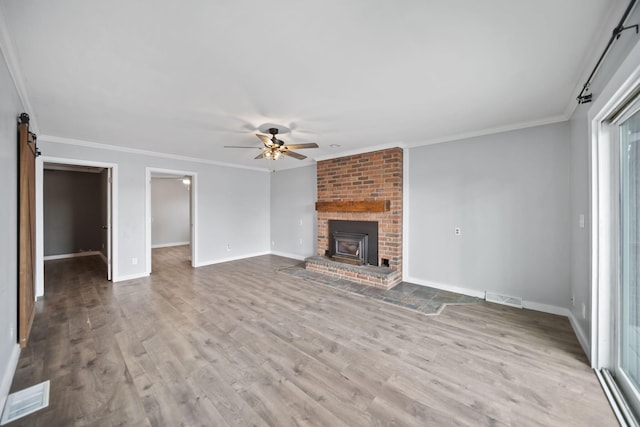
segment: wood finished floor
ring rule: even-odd
[[[312,284],[275,271],[296,262],[272,255],[194,269],[187,263],[185,247],[154,250],[154,273],[148,278],[113,284],[103,279],[104,266],[97,256],[47,262],[45,298],[37,303],[37,313],[29,346],[21,354],[12,392],[44,380],[51,379],[51,407],[11,424],[30,426],[145,426],[294,426],[313,425],[336,426],[611,426],[618,425],[566,318],[486,303],[446,307],[440,315],[432,316],[326,286]]]

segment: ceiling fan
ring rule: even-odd
[[[256,156],[255,159],[259,159],[264,158],[274,160],[278,160],[284,156],[288,156],[300,160],[302,160],[308,157],[292,151],[292,149],[301,149],[318,148],[317,143],[290,144],[286,145],[282,140],[275,138],[279,131],[278,128],[268,128],[271,137],[261,134],[255,134],[263,143],[264,147],[259,147],[262,151],[260,155]],[[225,146],[225,148],[251,148],[255,149],[257,147],[239,146]]]

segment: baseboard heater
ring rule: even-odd
[[[487,291],[485,294],[485,299],[486,301],[500,304],[519,308],[523,308],[522,302],[522,298],[518,297],[509,296]]]

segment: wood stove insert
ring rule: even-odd
[[[378,265],[378,221],[361,221],[329,220],[329,241],[328,256],[335,260],[352,264],[361,265]]]

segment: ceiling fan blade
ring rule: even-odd
[[[224,148],[243,148],[260,149],[259,147],[253,146],[224,146]]]
[[[290,151],[282,151],[282,154],[288,156],[295,158],[299,160],[303,160],[304,159],[308,157],[300,154]]]
[[[286,148],[289,149],[304,149],[315,148],[319,148],[318,144],[314,143],[305,143],[301,144],[292,144],[286,145]]]
[[[256,134],[256,135],[263,143],[266,147],[271,147],[273,144],[270,137],[265,135],[260,134]]]
[[[259,155],[254,158],[255,159],[259,159],[264,158],[266,154],[268,151],[266,150],[262,152]]]

